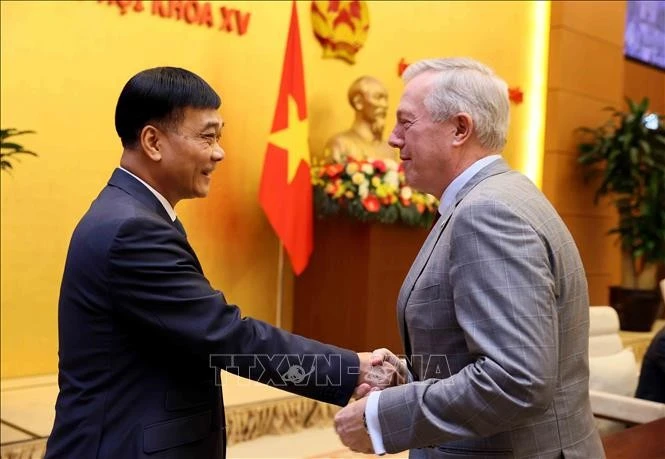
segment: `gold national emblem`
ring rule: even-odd
[[[362,47],[366,41],[369,28],[369,14],[367,2],[355,0],[353,1],[312,1],[312,24],[314,35],[322,46],[324,58],[340,58],[351,64],[355,64],[355,55]]]

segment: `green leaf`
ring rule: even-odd
[[[641,255],[646,263],[665,262],[665,129],[660,125],[657,131],[647,129],[643,123],[643,117],[648,111],[649,100],[645,98],[638,102],[626,99],[627,112],[612,110],[609,119],[598,127],[581,127],[575,130],[584,136],[578,144],[578,161],[583,169],[585,180],[596,177],[594,201],[608,194],[619,215],[619,223],[608,233],[618,235],[623,249]]]
[[[29,130],[18,131],[18,130],[11,128],[9,129],[5,129],[0,131],[0,140],[13,136],[36,133],[35,131]]]

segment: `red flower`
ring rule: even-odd
[[[524,94],[522,90],[518,87],[512,87],[514,88],[509,88],[509,100],[517,104],[519,104],[523,102],[523,98]]]
[[[423,214],[423,213],[425,210],[425,205],[420,203],[416,203],[416,208],[419,214]]]
[[[369,212],[375,213],[379,211],[381,206],[378,198],[374,195],[368,195],[364,200],[363,198],[362,203],[365,209]]]
[[[381,173],[385,173],[387,169],[386,165],[385,164],[382,160],[374,160],[372,163],[373,167]]]
[[[398,76],[401,77],[404,71],[405,71],[409,64],[403,59],[405,58],[401,58],[398,64]]]
[[[411,202],[410,199],[407,199],[400,197],[400,201],[404,207],[406,207],[410,206]]]
[[[325,167],[325,174],[332,178],[340,174],[344,169],[344,165],[340,164],[330,164]]]

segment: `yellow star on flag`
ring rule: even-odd
[[[288,127],[279,131],[272,133],[269,138],[269,142],[288,151],[288,171],[287,180],[290,184],[294,178],[301,161],[305,161],[309,165],[308,125],[307,119],[303,120],[299,120],[297,103],[290,94],[288,97]]]

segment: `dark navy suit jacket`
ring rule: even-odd
[[[290,334],[257,320],[242,318],[237,307],[226,302],[224,295],[210,286],[182,229],[172,222],[162,205],[146,187],[127,173],[118,169],[75,229],[70,244],[61,287],[59,306],[59,392],[54,426],[47,447],[46,458],[221,458],[225,450],[225,429],[222,394],[218,379],[220,368],[309,397],[340,405],[347,404],[356,383],[358,359],[355,353]]]

